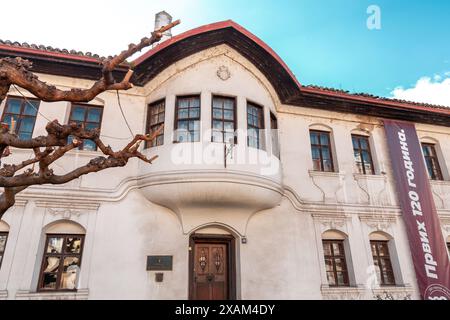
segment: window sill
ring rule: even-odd
[[[382,174],[366,174],[354,173],[353,175],[355,180],[384,180],[388,177],[386,175]]]
[[[327,300],[356,300],[364,298],[365,290],[363,287],[352,286],[340,287],[331,287],[327,285],[322,285],[321,290],[322,296]]]
[[[332,171],[333,172],[320,171],[312,170],[308,170],[310,176],[313,177],[333,177],[337,178],[344,177],[345,175],[344,173]]]
[[[76,291],[65,291],[43,292],[33,292],[22,290],[17,292],[15,298],[21,300],[87,300],[89,295],[89,289],[80,289]]]

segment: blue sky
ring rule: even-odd
[[[450,91],[450,0],[421,1],[391,0],[250,0],[242,1],[194,0],[186,1],[164,0],[94,1],[80,0],[77,7],[71,0],[66,2],[72,9],[68,11],[63,1],[24,1],[24,21],[31,22],[17,24],[17,15],[9,15],[0,19],[0,38],[37,43],[110,55],[120,51],[130,42],[140,39],[152,26],[155,12],[165,9],[183,23],[173,31],[177,33],[208,23],[230,19],[234,20],[255,34],[267,43],[283,58],[302,84],[313,84],[345,89],[354,92],[366,92],[386,96],[395,95],[399,97],[442,103],[450,99],[449,95],[442,91]],[[381,30],[369,30],[365,23],[369,16],[366,12],[369,5],[378,5],[381,10]],[[435,89],[439,93],[433,93],[436,99],[430,96],[428,89],[416,90],[422,84]],[[16,5],[11,2],[2,4],[3,10],[16,10]],[[105,26],[109,28],[98,35],[92,31]],[[407,90],[414,90],[408,97]]]

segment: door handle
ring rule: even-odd
[[[212,282],[214,279],[214,275],[212,274],[208,274],[206,277],[206,278],[208,282]]]

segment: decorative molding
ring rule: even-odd
[[[217,73],[218,78],[224,81],[228,80],[231,76],[231,74],[228,67],[227,67],[223,65],[218,68]]]
[[[345,214],[327,214],[313,213],[312,216],[314,220],[320,223],[326,229],[331,229],[338,230],[344,228],[347,221],[351,219],[351,216],[349,216]]]
[[[48,212],[55,216],[60,215],[65,219],[71,219],[73,215],[74,216],[79,217],[83,212],[84,211],[66,208],[47,208]]]
[[[366,223],[369,227],[378,231],[387,231],[392,224],[396,223],[397,219],[400,216],[396,215],[388,215],[366,214],[360,214],[359,217],[360,221]]]
[[[336,203],[340,202],[337,195],[338,191],[343,188],[345,178],[345,174],[338,172],[324,172],[313,170],[309,170],[308,172],[314,186],[318,188],[322,194],[322,202]]]
[[[321,290],[322,295],[324,300],[361,300],[365,298],[366,291],[364,288],[354,287],[331,287],[322,285]]]
[[[382,287],[374,289],[372,289],[373,299],[384,300],[410,300],[414,298],[414,291],[410,285],[406,285],[404,286]]]
[[[71,213],[78,215],[77,212],[81,213],[89,210],[96,211],[99,207],[101,202],[81,202],[76,200],[69,202],[54,201],[44,200],[36,200],[36,206],[40,208],[45,208],[49,209],[50,213],[55,214],[59,214],[66,211],[71,211]]]
[[[87,300],[89,296],[89,289],[80,289],[73,292],[32,292],[24,290],[19,290],[16,294],[15,298],[18,300]]]

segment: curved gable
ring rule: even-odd
[[[221,44],[226,44],[237,51],[259,69],[270,82],[275,89],[281,102],[286,102],[291,98],[300,93],[300,84],[286,65],[276,53],[261,40],[233,21],[229,20],[203,26],[186,32],[172,38],[162,43],[134,61],[135,71],[134,82],[138,85],[143,86],[170,65],[193,54]]]

